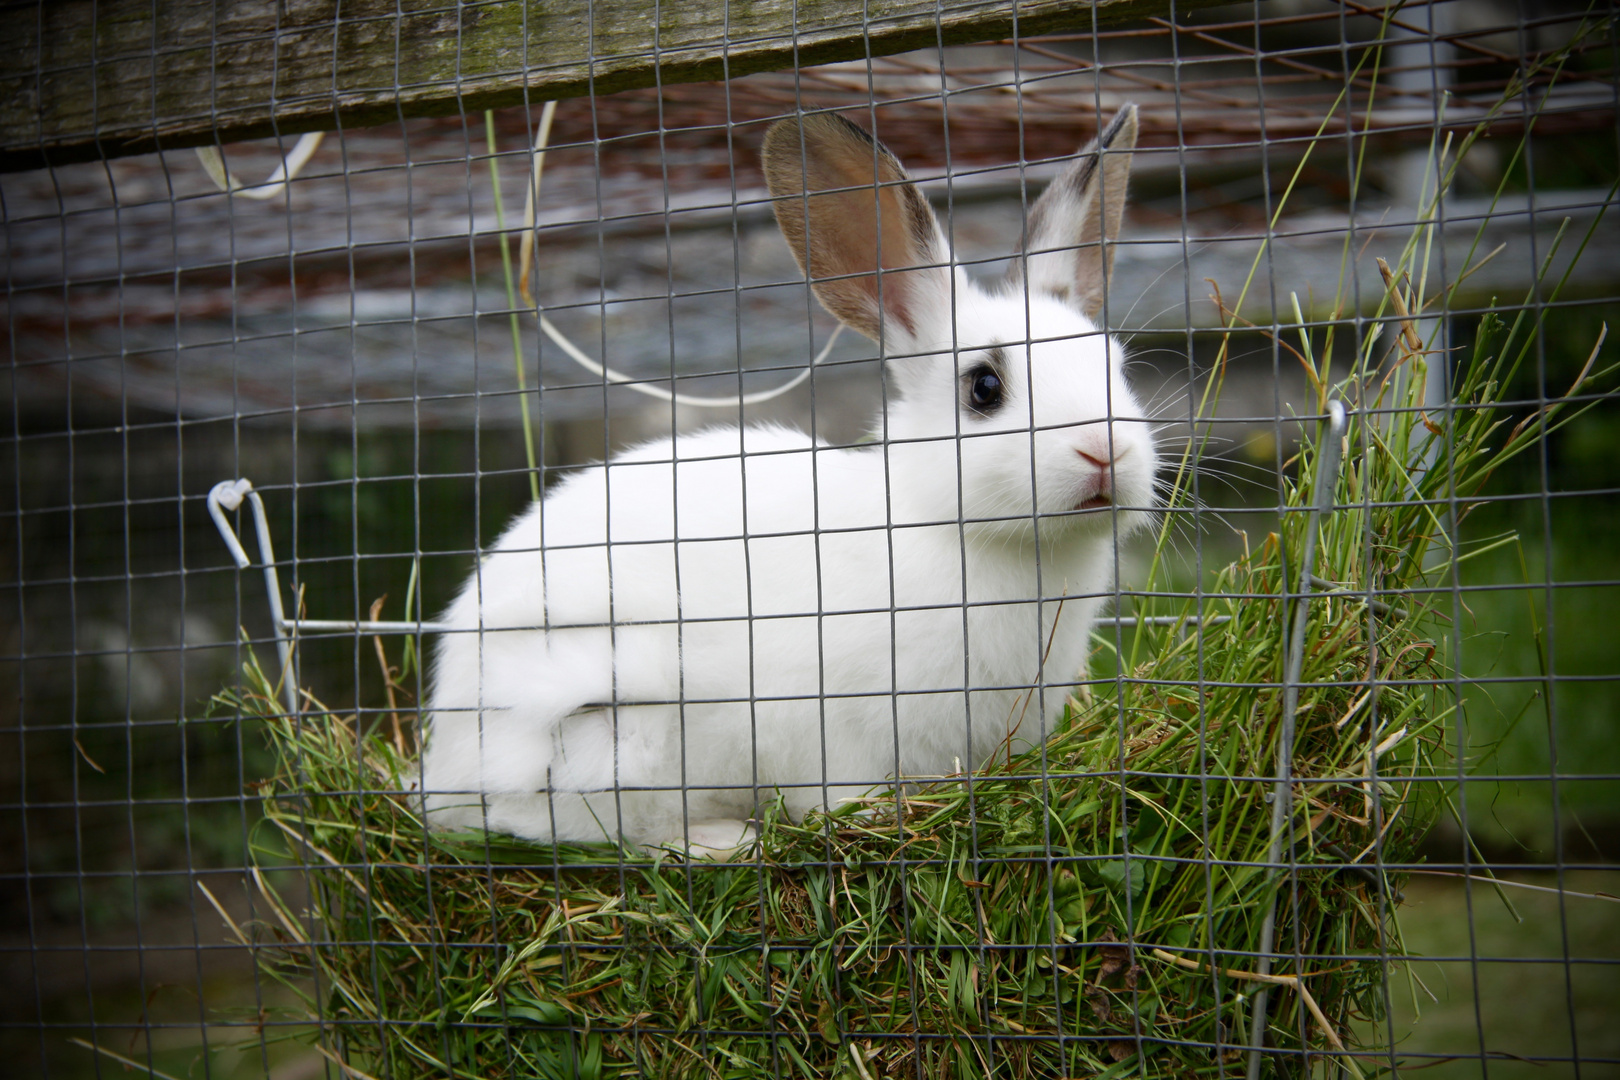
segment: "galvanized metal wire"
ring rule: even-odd
[[[522,1017],[445,989],[469,955],[500,967],[526,948],[506,935],[513,910],[573,875],[599,873],[629,896],[642,878],[635,851],[569,859],[538,845],[520,859],[498,834],[487,838],[479,902],[490,912],[476,940],[443,927],[414,960],[434,973],[436,1029],[382,1012],[367,1013],[310,958],[306,1004],[265,973],[336,949],[372,956],[370,1000],[382,1001],[391,926],[406,920],[384,905],[357,910],[340,940],[318,916],[329,878],[338,874],[360,897],[388,896],[384,882],[406,869],[427,898],[465,864],[404,865],[362,833],[359,857],[326,862],[293,822],[317,823],[318,791],[288,796],[281,824],[265,816],[261,797],[299,772],[267,750],[266,730],[352,716],[359,788],[342,794],[409,805],[424,778],[380,776],[361,752],[360,732],[413,761],[456,586],[482,576],[498,533],[534,494],[552,490],[587,463],[712,424],[780,424],[834,449],[907,444],[883,424],[897,388],[876,347],[837,337],[772,224],[757,155],[767,122],[834,110],[873,132],[921,182],[966,275],[999,275],[1029,227],[1029,208],[1063,163],[1128,102],[1140,109],[1134,186],[1101,320],[1129,357],[1168,465],[1189,446],[1200,463],[1167,511],[1179,561],[1144,589],[1149,552],[1117,544],[1090,672],[1042,670],[1044,639],[994,646],[1020,649],[1041,673],[1026,685],[977,683],[972,655],[960,657],[963,713],[976,724],[975,693],[1024,693],[1033,727],[1073,702],[1118,702],[1118,759],[1099,775],[1039,757],[1030,788],[1046,806],[1100,775],[1124,819],[1141,811],[1125,706],[1133,686],[1185,692],[1198,715],[1218,696],[1279,692],[1288,719],[1273,772],[1222,773],[1223,742],[1243,732],[1198,729],[1196,769],[1172,776],[1202,785],[1189,830],[1208,836],[1220,828],[1211,793],[1238,785],[1270,800],[1265,859],[1193,861],[1212,905],[1220,880],[1250,873],[1272,883],[1271,911],[1307,905],[1323,864],[1368,896],[1381,928],[1374,954],[1314,952],[1294,924],[1269,916],[1257,950],[1199,952],[1136,936],[1146,898],[1131,876],[1157,864],[1122,838],[1118,939],[1069,935],[1054,914],[1041,942],[996,942],[983,904],[962,916],[977,929],[961,977],[976,989],[999,966],[1045,958],[1054,1035],[1008,1023],[983,1007],[948,1032],[931,1028],[927,966],[945,951],[924,930],[936,916],[902,891],[902,978],[881,990],[910,1018],[903,1031],[866,1029],[833,1007],[806,1007],[767,944],[752,958],[763,980],[765,1063],[729,1059],[721,975],[679,1026],[635,1014],[620,1033],[639,1056],[590,1066],[582,1056],[557,1075],[660,1075],[663,1040],[677,1040],[692,1075],[799,1075],[801,1044],[832,1047],[825,1076],[928,1076],[940,1044],[963,1045],[962,1075],[1013,1075],[1028,1043],[1145,1073],[1172,1051],[1207,1059],[1208,1072],[1370,1074],[1449,1062],[1487,1076],[1519,1060],[1595,1076],[1616,1066],[1615,392],[1607,325],[1620,312],[1620,38],[1612,7],[1318,0],[1184,11],[1174,1],[1115,24],[1078,4],[1073,31],[2,176],[8,408],[0,437],[0,1045],[22,1075],[95,1076],[129,1068],[157,1077],[430,1074],[419,1060],[360,1054],[404,1032],[451,1067],[460,1037],[506,1039],[504,1066],[526,1070]],[[1313,549],[1324,519],[1371,503],[1334,500],[1345,461],[1382,452],[1374,436],[1413,409],[1329,399],[1302,372],[1330,331],[1342,355],[1428,354],[1421,423],[1436,433],[1473,407],[1455,397],[1455,378],[1488,315],[1544,327],[1503,389],[1501,438],[1562,408],[1557,425],[1477,498],[1407,497],[1474,561],[1452,562],[1437,585],[1386,590],[1375,573],[1351,586],[1320,576]],[[1339,673],[1369,734],[1362,791],[1375,837],[1365,852],[1308,848],[1296,820],[1326,810],[1293,781],[1291,751],[1309,611],[1355,604],[1363,626],[1433,609],[1447,675]],[[1380,760],[1406,737],[1383,726],[1386,688],[1439,686],[1469,704],[1446,722],[1451,808],[1409,861],[1387,858]],[[1055,913],[1062,885],[1100,858],[1071,849],[1051,818],[1012,855],[983,841],[996,790],[965,761],[941,782],[959,785],[968,806],[967,890],[1016,864],[1042,874]],[[1227,605],[1273,603],[1294,619],[1281,681],[1241,682],[1205,671],[1205,635],[1235,618]],[[1281,596],[1222,592],[1215,572],[1292,532],[1299,508],[1285,503],[1307,455],[1320,485]],[[757,725],[774,673],[755,669],[726,697],[688,686],[683,668],[673,696],[585,702],[609,714],[647,704],[673,708],[679,744],[715,705],[744,704]],[[1184,1038],[1140,1008],[1159,969],[1206,978],[1210,1037]],[[738,865],[671,858],[667,864],[691,910],[717,875],[752,868],[746,902],[760,927],[775,917],[771,875],[784,869],[756,850]],[[597,624],[615,645],[671,626],[682,648],[728,620],[680,608],[667,621],[626,618],[610,591]],[[1126,660],[1135,634],[1173,629],[1196,658],[1196,679],[1176,685]],[[1377,961],[1382,981],[1346,1011],[1324,1015],[1310,989],[1314,974]],[[1432,224],[1423,258],[1431,279],[1386,284],[1372,258]],[[1405,982],[1436,970],[1450,985],[1440,1032],[1412,1025]],[[750,643],[788,620],[813,618],[825,649],[831,605],[819,573],[806,610],[749,612]],[[832,825],[796,865],[847,891],[848,862]],[[1443,192],[1433,148],[1477,127],[1480,147]],[[263,715],[226,694],[247,666],[275,666]],[[862,968],[839,960],[823,992],[830,1003],[864,994]],[[857,694],[814,694],[819,743],[837,739],[839,709]],[[545,963],[588,971],[602,945],[568,939]],[[1522,980],[1535,987],[1534,1038],[1505,1024]],[[885,864],[902,882],[942,871],[904,845]],[[1103,973],[1066,995],[1062,972],[1104,970],[1131,1013],[1108,1012]],[[562,1005],[558,1046],[584,1047],[600,1032]],[[854,613],[887,618],[891,633],[939,605],[892,603]],[[1530,921],[1513,937],[1497,915],[1504,890],[1522,891]],[[1038,549],[1035,597],[1045,609],[1069,601]],[[868,811],[911,829],[906,788]],[[849,530],[818,520],[809,532],[817,556]],[[882,785],[893,777],[829,775],[813,786]],[[897,655],[871,658],[892,687],[906,683]],[[1360,537],[1368,567],[1388,557],[1387,537]],[[1423,293],[1429,307],[1396,312],[1386,298]],[[544,503],[536,548],[557,558]],[[963,593],[961,640],[984,607]],[[609,574],[638,542],[605,545]],[[897,747],[906,690],[889,694]],[[1214,410],[1200,408],[1212,380],[1228,380]],[[1450,927],[1422,921],[1425,905],[1453,913]]]

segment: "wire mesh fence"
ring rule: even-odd
[[[212,27],[214,98],[191,100],[180,22],[130,53],[110,6],[99,52],[73,54],[44,8],[0,77],[37,95],[25,139],[2,108],[7,328],[0,790],[0,1039],[19,1073],[55,1076],[911,1076],[1608,1075],[1619,1070],[1620,649],[1604,615],[1616,594],[1618,356],[1607,330],[1620,306],[1620,34],[1611,5],[1275,0],[1247,5],[955,5],[855,18],[760,8],[719,36],[736,78],[697,82],[669,43],[622,49],[618,7],[583,5],[590,40],[520,4],[446,13],[284,11],[270,30]],[[290,88],[323,42],[391,82],[331,87],[324,123],[289,89],[261,139],[241,141],[228,57],[268,42]],[[525,57],[562,32],[604,81],[549,104],[520,64],[487,112],[482,31],[499,21]],[[175,78],[144,132],[125,130],[116,93],[143,57]],[[81,133],[52,123],[61,86],[104,102]],[[742,58],[847,44],[795,68]],[[464,67],[418,79],[436,48]]]

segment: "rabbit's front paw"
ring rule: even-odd
[[[672,851],[694,859],[703,859],[721,862],[728,861],[749,849],[758,836],[752,823],[733,819],[713,819],[691,823],[684,838],[678,836],[659,844],[644,845],[649,852]]]

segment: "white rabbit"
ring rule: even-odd
[[[475,826],[546,841],[624,840],[721,856],[750,842],[756,805],[779,790],[793,816],[900,776],[938,776],[985,761],[1018,729],[1019,742],[1039,741],[1081,670],[1095,613],[1112,591],[1118,540],[1151,520],[1157,462],[1152,433],[1122,374],[1123,349],[1095,325],[1122,215],[1138,119],[1129,105],[1031,208],[1025,250],[1000,288],[987,292],[957,269],[931,208],[894,157],[859,128],[832,114],[777,122],[766,135],[762,160],[780,226],[826,309],[880,344],[891,382],[875,444],[831,449],[784,427],[721,428],[647,443],[569,477],[510,526],[449,607],[436,655],[422,781],[429,818],[437,826]]]

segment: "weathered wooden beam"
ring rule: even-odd
[[[182,147],[437,115],[890,54],[923,47],[1068,31],[1169,11],[1169,0],[589,0],[279,0],[102,0],[5,5],[0,57],[0,172]],[[1217,0],[1181,0],[1181,10]]]

